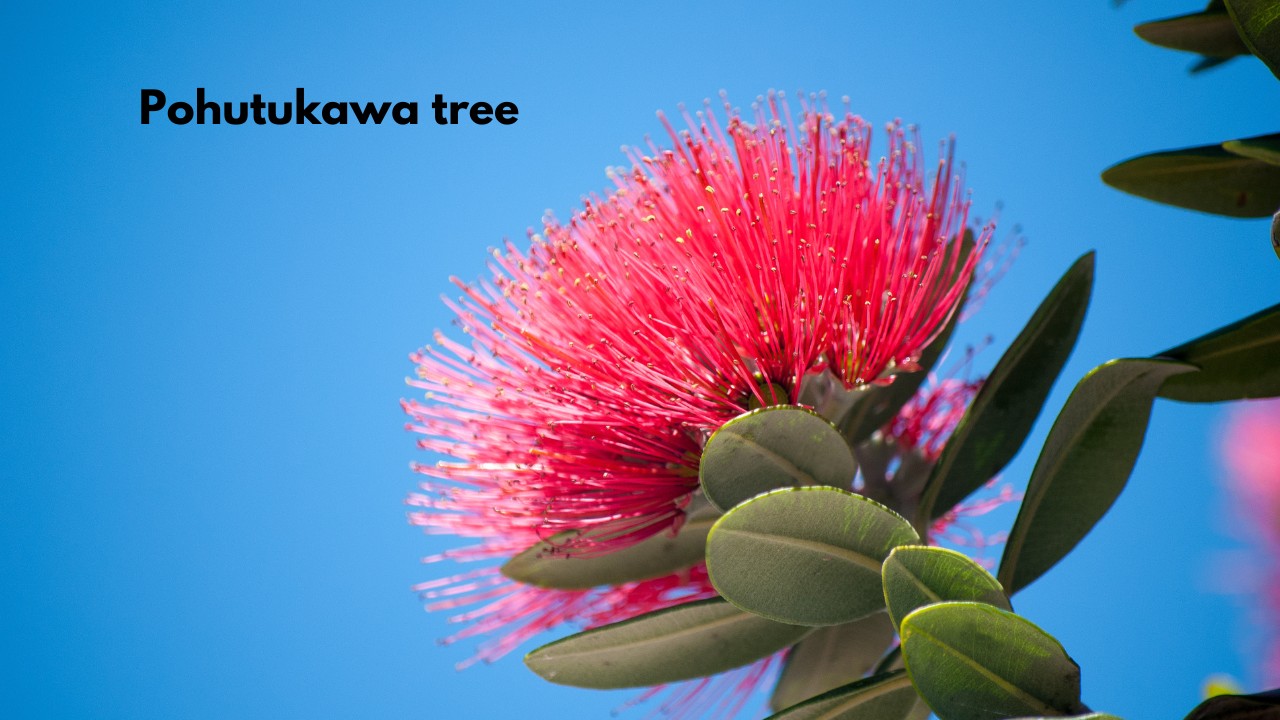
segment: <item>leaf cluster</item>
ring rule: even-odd
[[[1258,218],[1274,216],[1271,232],[1272,248],[1280,257],[1280,133],[1222,141],[1213,144],[1144,154],[1116,164],[1102,173],[1103,181],[1120,190],[1161,203],[1229,217]],[[1161,47],[1201,54],[1201,59],[1190,70],[1194,74],[1239,56],[1254,55],[1280,78],[1280,4],[1272,0],[1213,0],[1201,11],[1141,24],[1134,28],[1139,37]]]
[[[773,720],[924,718],[931,711],[944,720],[1049,717],[1109,718],[1090,711],[1080,698],[1080,669],[1055,639],[1013,611],[1010,597],[1043,575],[1080,543],[1121,494],[1136,463],[1156,398],[1203,402],[1280,395],[1280,373],[1273,362],[1280,347],[1280,305],[1151,357],[1112,360],[1080,378],[1052,425],[1039,454],[995,576],[959,552],[928,546],[928,526],[1002,470],[1021,449],[1073,347],[1089,305],[1094,263],[1092,252],[1076,262],[1051,291],[1001,358],[935,463],[922,467],[919,497],[909,503],[891,494],[877,500],[854,489],[855,472],[874,474],[880,435],[858,429],[869,415],[859,403],[876,403],[875,415],[897,410],[907,398],[874,389],[854,399],[835,422],[799,405],[759,407],[728,422],[706,441],[700,469],[701,491],[682,530],[609,554],[566,558],[550,545],[531,548],[503,566],[507,576],[538,586],[576,589],[655,577],[703,562],[720,597],[677,606],[571,636],[529,652],[526,665],[551,682],[590,688],[639,687],[705,677],[786,651],[786,661],[772,698]],[[1238,706],[1223,701],[1192,715],[1198,720],[1239,716]]]

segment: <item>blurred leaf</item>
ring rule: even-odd
[[[851,623],[818,629],[794,647],[788,655],[770,700],[770,708],[776,712],[857,680],[867,674],[895,640],[895,628],[885,612],[877,612]]]
[[[1272,165],[1280,165],[1280,133],[1227,141],[1222,144],[1223,148],[1232,153],[1240,156],[1262,161]]]
[[[1275,305],[1251,316],[1200,337],[1178,347],[1159,353],[1157,356],[1196,365],[1200,371],[1170,378],[1160,390],[1161,397],[1187,402],[1211,402],[1280,396],[1280,311],[1280,305]]]
[[[1080,702],[1080,670],[1057,641],[1026,619],[983,603],[964,603],[931,604],[908,615],[902,622],[902,642],[907,670],[916,689],[941,720],[991,720],[1027,716],[1056,716],[1089,712]]]
[[[1143,40],[1162,47],[1196,53],[1217,58],[1226,58],[1249,54],[1250,50],[1238,33],[1230,15],[1224,9],[1203,11],[1140,24],[1134,28],[1135,33]]]
[[[707,501],[696,501],[687,512],[687,519],[675,537],[664,532],[623,549],[604,554],[576,555],[561,549],[565,542],[573,537],[591,537],[592,531],[563,533],[537,544],[513,557],[502,566],[501,571],[505,576],[523,583],[545,588],[574,590],[661,577],[691,566],[704,558],[707,535],[719,514]]]
[[[1207,699],[1199,705],[1187,716],[1185,720],[1275,720],[1280,717],[1280,689],[1251,695],[1220,695]]]
[[[1249,218],[1270,216],[1280,205],[1280,167],[1231,152],[1217,144],[1148,154],[1129,159],[1106,170],[1102,175],[1104,182],[1122,191],[1161,203],[1204,212],[1234,217]]]
[[[1193,64],[1189,71],[1193,75],[1201,73],[1229,62],[1233,58],[1227,58],[1203,56]]]
[[[885,608],[880,576],[883,559],[898,545],[919,543],[919,537],[908,522],[890,510],[859,495],[829,487],[803,487],[773,491],[740,504],[714,524],[708,540],[706,558],[708,573],[717,591],[729,601],[746,610],[780,622],[817,626],[845,624]]]
[[[883,564],[882,573],[886,603],[895,628],[912,611],[929,604],[947,601],[969,601],[982,602],[1007,610],[1012,609],[1002,587],[985,569],[963,554],[949,549],[924,546],[900,546],[892,551]]]
[[[1106,513],[1125,486],[1141,449],[1154,399],[1167,378],[1195,370],[1190,364],[1154,359],[1113,360],[1094,369],[1078,383],[1054,423],[1032,473],[1021,507],[1007,541],[997,577],[1010,595],[1027,586],[1069,553]]]
[[[718,598],[680,605],[570,636],[543,646],[526,655],[525,664],[541,677],[557,684],[599,689],[650,686],[707,676],[745,665],[770,655],[796,642],[809,632],[809,628],[781,624],[743,611]]]
[[[1239,34],[1250,51],[1265,63],[1277,77],[1280,77],[1280,9],[1274,0],[1228,0],[1225,5],[1235,23]]]
[[[765,720],[903,720],[911,716],[919,701],[918,697],[910,679],[903,670],[877,675],[836,689],[770,716]]]
[[[970,405],[941,453],[923,493],[917,515],[922,526],[944,513],[999,473],[1021,448],[1077,338],[1090,299],[1094,270],[1094,254],[1090,252],[1078,259],[1047,296],[998,362]]]
[[[828,421],[810,410],[790,405],[783,405],[754,410],[732,419],[712,434],[706,445],[700,462],[699,475],[705,496],[719,509],[726,510],[751,497],[779,488],[813,485],[822,485],[849,488],[856,472],[855,461],[843,437]]]

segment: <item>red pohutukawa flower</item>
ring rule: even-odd
[[[871,126],[851,113],[838,120],[821,108],[805,108],[797,126],[774,96],[749,121],[730,109],[724,126],[708,111],[678,134],[667,124],[675,148],[630,152],[633,168],[612,174],[616,186],[606,198],[592,197],[567,225],[548,218],[526,252],[509,245],[493,255],[491,280],[474,285],[458,282],[464,294],[453,307],[470,346],[437,335],[438,345],[413,355],[428,402],[405,401],[421,446],[454,459],[414,468],[431,478],[409,502],[422,508],[412,521],[434,531],[483,539],[470,556],[504,554],[565,531],[593,531],[559,536],[565,545],[588,543],[602,553],[677,526],[697,481],[698,457],[707,434],[767,394],[785,393],[794,401],[807,374],[828,371],[848,388],[879,381],[894,370],[912,369],[921,351],[953,314],[991,232],[983,230],[972,253],[961,247],[969,203],[953,166],[951,142],[932,173],[925,173],[917,136],[896,123],[889,126],[887,157],[871,161]]]
[[[886,157],[872,161],[870,125],[849,113],[839,120],[820,107],[806,107],[796,124],[778,97],[772,96],[748,120],[729,108],[723,126],[711,112],[685,118],[690,129],[678,133],[666,123],[674,148],[629,152],[631,170],[611,172],[613,192],[589,199],[566,225],[548,217],[528,248],[494,251],[489,280],[460,286],[463,295],[450,304],[469,345],[436,333],[437,344],[412,355],[426,400],[403,402],[422,448],[450,457],[433,465],[414,464],[428,479],[410,499],[412,522],[434,532],[477,539],[478,543],[427,560],[503,558],[545,540],[563,551],[601,555],[679,527],[698,482],[699,458],[709,433],[755,405],[799,401],[804,383],[849,389],[888,381],[894,372],[914,371],[921,352],[953,317],[992,234],[988,225],[966,246],[968,201],[947,142],[933,172],[926,172],[915,133],[889,124]],[[524,586],[489,567],[417,585],[432,610],[452,610],[464,627],[449,640],[485,636],[475,659],[494,660],[540,632],[564,625],[595,627],[715,594],[703,562],[663,577],[577,591]],[[952,380],[931,383],[874,440],[890,450],[877,483],[892,486],[934,460],[979,384]],[[776,667],[780,654],[725,675],[678,686],[667,699],[685,715],[701,708],[734,713],[748,694],[717,690],[753,687]]]

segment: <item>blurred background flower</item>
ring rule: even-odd
[[[1264,688],[1280,687],[1280,400],[1238,402],[1227,410],[1227,420],[1221,435],[1220,450],[1225,471],[1224,478],[1230,496],[1233,534],[1253,545],[1247,561],[1230,564],[1233,577],[1225,579],[1224,585],[1237,588],[1246,595],[1248,610],[1245,623],[1251,629],[1243,634],[1247,669]]]

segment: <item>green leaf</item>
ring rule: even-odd
[[[864,679],[834,690],[770,716],[767,720],[902,720],[909,717],[920,702],[910,679],[904,671],[899,670]]]
[[[1080,702],[1080,670],[1055,639],[1030,622],[1014,614],[983,603],[939,603],[922,608],[905,617],[902,624],[902,644],[908,672],[917,691],[941,720],[996,720],[1024,716],[1054,716],[1089,712]]]
[[[703,559],[708,533],[720,514],[704,500],[691,505],[684,524],[676,535],[661,533],[626,548],[605,554],[576,555],[562,549],[565,541],[573,537],[591,537],[592,531],[563,533],[537,544],[513,557],[502,566],[501,571],[505,576],[526,584],[553,589],[576,590],[661,577],[691,566]]]
[[[777,490],[740,504],[715,523],[708,539],[706,561],[711,582],[724,598],[745,610],[785,623],[819,626],[849,623],[885,608],[880,576],[882,561],[898,545],[919,543],[919,536],[905,519],[879,504],[855,494],[830,487],[805,487]]]
[[[718,598],[680,605],[574,635],[538,648],[525,657],[525,664],[538,675],[554,683],[586,688],[603,689],[649,686],[692,679],[718,673],[754,662],[793,644],[809,632],[809,628],[780,624],[741,610]]]
[[[1211,402],[1280,396],[1280,339],[1280,304],[1279,304],[1174,348],[1160,353],[1158,357],[1171,359],[1197,366],[1200,371],[1170,378],[1160,390],[1161,397],[1187,402]]]
[[[1227,141],[1222,144],[1223,148],[1236,155],[1262,161],[1274,165],[1280,165],[1280,134],[1266,135]]]
[[[1051,388],[1074,346],[1090,299],[1094,270],[1094,254],[1090,252],[1078,259],[1058,282],[996,365],[960,421],[934,467],[921,499],[917,516],[921,527],[944,513],[995,476],[1019,451],[1039,414]]]
[[[726,510],[749,498],[777,488],[817,485],[849,488],[856,472],[856,465],[848,446],[836,428],[818,414],[800,407],[784,405],[753,410],[731,420],[712,434],[707,443],[700,461],[699,476],[705,496],[719,509]]]
[[[923,546],[901,546],[893,550],[883,564],[882,573],[886,603],[895,627],[900,626],[902,619],[918,608],[934,603],[950,601],[971,601],[987,603],[1005,610],[1012,609],[1001,585],[981,566],[961,553],[944,548]]]
[[[1227,0],[1226,6],[1237,27],[1239,34],[1250,51],[1264,62],[1276,76],[1280,78],[1280,7],[1272,0]]]
[[[1217,144],[1148,154],[1129,159],[1106,170],[1102,175],[1104,182],[1120,190],[1161,203],[1209,213],[1242,218],[1268,217],[1280,206],[1280,168],[1267,162],[1236,154]]]
[[[770,709],[779,711],[862,678],[876,663],[894,641],[895,629],[886,613],[878,612],[851,623],[818,629],[794,647],[789,653],[770,700]]]
[[[1280,717],[1280,689],[1251,695],[1221,695],[1210,698],[1201,703],[1187,716],[1185,720],[1273,720]]]
[[[1194,366],[1166,360],[1130,359],[1111,361],[1092,370],[1076,386],[1053,425],[1031,475],[1021,508],[1008,537],[997,578],[1011,595],[1038,578],[1076,546],[1109,509],[1126,484],[1141,449],[1153,402],[1161,386],[1170,376],[1193,371]]]
[[[1148,42],[1162,47],[1196,53],[1217,58],[1227,58],[1239,55],[1248,55],[1250,51],[1241,38],[1229,14],[1223,10],[1198,12],[1141,24],[1133,28],[1136,34]]]

